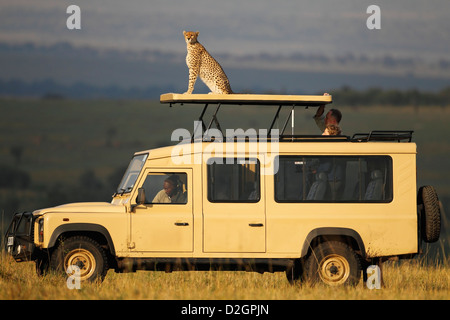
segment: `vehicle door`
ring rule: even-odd
[[[145,191],[145,203],[137,206],[131,214],[131,241],[134,247],[131,251],[142,252],[193,252],[193,224],[192,169],[171,169],[146,169],[144,177],[141,182],[141,186]],[[165,189],[171,183],[175,190],[168,196]]]
[[[264,186],[264,181],[261,177],[259,160],[255,158],[244,159],[234,158],[211,158],[205,163],[203,173],[204,180],[203,190],[207,193],[203,195],[203,222],[204,228],[203,235],[205,252],[266,252],[265,240],[266,227],[265,223]]]

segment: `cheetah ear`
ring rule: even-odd
[[[183,35],[186,35],[186,31],[183,31]]]
[[[200,31],[196,31],[195,33],[198,38],[199,32]]]

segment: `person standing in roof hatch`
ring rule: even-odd
[[[323,133],[323,135],[338,135],[342,134],[340,129],[339,124],[342,118],[342,115],[340,111],[336,109],[331,109],[327,112],[325,116],[324,115],[325,105],[320,105],[316,113],[313,117],[318,127]],[[328,93],[324,93],[324,96],[328,96]]]

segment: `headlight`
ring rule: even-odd
[[[45,219],[41,218],[38,223],[38,238],[39,242],[43,242],[44,240],[44,220]]]

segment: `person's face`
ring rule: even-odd
[[[332,116],[332,111],[330,111],[326,114],[325,121],[325,126],[329,125],[330,124],[337,124],[337,122],[333,115]]]
[[[172,196],[172,195],[174,191],[175,187],[172,183],[165,181],[163,185],[163,188],[165,192],[168,196]]]

